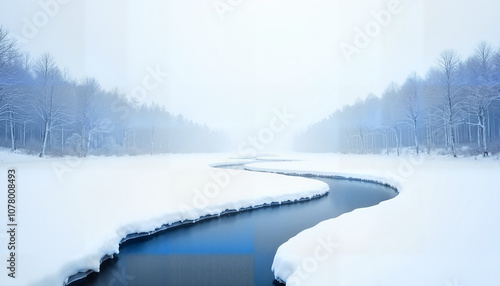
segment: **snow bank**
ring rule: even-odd
[[[74,158],[56,159],[42,159],[15,154],[2,153],[0,172],[5,181],[0,186],[0,204],[1,222],[4,227],[7,223],[7,170],[15,167],[17,175],[17,236],[16,279],[8,277],[4,266],[0,278],[0,285],[62,285],[69,276],[90,269],[98,272],[101,258],[118,252],[119,244],[127,235],[135,233],[148,233],[167,224],[183,221],[196,220],[206,215],[217,215],[227,210],[235,210],[277,202],[292,201],[324,194],[328,191],[328,185],[314,180],[270,174],[208,168],[210,163],[224,161],[225,155],[176,155],[78,159]],[[0,254],[3,260],[8,258],[6,231],[2,231],[0,238]]]
[[[321,223],[298,234],[279,248],[274,259],[273,268],[276,277],[292,285],[456,285],[500,285],[500,160],[465,158],[457,159],[442,157],[392,157],[320,154],[316,155],[302,155],[299,162],[253,164],[249,168],[263,170],[307,174],[333,175],[377,181],[397,187],[400,193],[397,197],[370,208],[360,209]]]

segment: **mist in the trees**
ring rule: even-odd
[[[301,151],[324,152],[370,153],[401,154],[401,148],[405,147],[413,153],[418,154],[423,151],[428,153],[435,150],[455,157],[460,154],[467,155],[481,155],[486,156],[493,151],[498,152],[500,148],[500,49],[495,49],[485,42],[481,42],[476,47],[474,54],[462,61],[455,50],[444,50],[436,60],[436,64],[422,77],[415,72],[410,73],[405,81],[401,85],[395,82],[390,83],[383,94],[377,96],[370,94],[364,100],[359,99],[353,104],[335,112],[322,121],[312,125],[296,137],[295,144],[296,149]]]
[[[83,157],[88,155],[143,154],[153,154],[171,152],[210,152],[227,150],[230,142],[226,135],[190,121],[181,115],[174,115],[154,104],[146,105],[138,103],[115,90],[110,91],[104,90],[96,79],[89,77],[77,81],[60,69],[55,59],[49,54],[44,54],[36,59],[31,59],[30,55],[21,51],[14,40],[5,29],[0,28],[0,144],[13,150],[22,149],[42,157],[46,155],[75,155]]]

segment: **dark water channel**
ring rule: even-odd
[[[113,258],[103,262],[100,273],[92,273],[85,278],[71,283],[70,286],[94,285],[210,285],[282,285],[275,281],[271,267],[277,248],[291,237],[303,230],[311,227],[324,220],[335,217],[358,208],[371,206],[394,197],[398,194],[394,189],[377,184],[351,180],[324,178],[314,178],[330,184],[330,193],[324,197],[298,203],[279,205],[230,214],[168,229],[153,235],[124,242],[120,247],[120,253]]]

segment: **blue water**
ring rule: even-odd
[[[277,248],[291,237],[303,230],[311,227],[324,220],[338,216],[354,209],[375,205],[382,201],[392,198],[398,194],[393,189],[376,184],[357,181],[325,178],[315,178],[329,184],[331,189],[329,195],[309,201],[269,207],[227,215],[169,229],[153,235],[124,242],[120,248],[120,254],[102,264],[100,273],[93,273],[81,280],[71,283],[72,286],[81,285],[232,285],[281,285],[274,278],[271,267]]]

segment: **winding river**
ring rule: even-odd
[[[335,217],[358,208],[372,206],[396,196],[397,192],[391,188],[373,183],[351,180],[317,177],[331,186],[329,194],[321,198],[290,204],[279,205],[224,215],[218,218],[209,219],[168,229],[152,235],[127,241],[120,245],[120,254],[103,262],[100,273],[92,273],[86,277],[70,284],[71,286],[92,285],[216,285],[283,285],[275,281],[271,268],[273,259],[278,247],[304,229],[309,228],[324,220]]]

